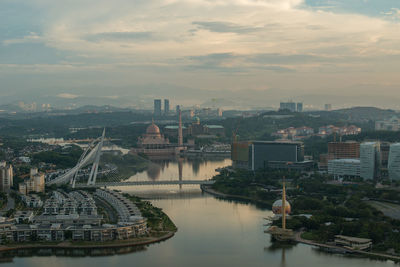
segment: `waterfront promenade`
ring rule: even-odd
[[[175,235],[175,231],[169,231],[158,237],[148,237],[138,238],[108,242],[74,242],[66,241],[58,243],[47,243],[43,244],[39,243],[24,244],[22,243],[5,246],[0,246],[0,252],[7,251],[25,249],[35,249],[39,248],[52,249],[74,249],[79,248],[84,249],[107,248],[117,248],[138,246],[142,246],[160,242],[167,240]]]
[[[309,240],[304,239],[300,236],[305,232],[298,232],[295,234],[295,238],[296,242],[308,245],[330,250],[335,251],[352,254],[357,254],[369,257],[375,257],[379,258],[388,259],[398,262],[400,261],[400,256],[393,255],[381,253],[369,252],[370,251],[355,250],[337,246],[333,245],[319,243]]]

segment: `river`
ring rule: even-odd
[[[284,248],[271,244],[269,235],[264,234],[264,218],[272,214],[269,210],[260,208],[250,204],[240,203],[217,199],[210,195],[201,193],[198,186],[185,186],[181,189],[177,186],[155,186],[139,188],[120,188],[120,189],[150,198],[153,204],[161,208],[168,214],[178,227],[178,232],[169,240],[142,248],[113,251],[77,251],[73,252],[59,251],[22,251],[17,255],[7,257],[3,255],[2,261],[13,261],[3,263],[2,266],[34,266],[81,267],[94,266],[98,267],[115,266],[162,266],[173,267],[188,266],[192,267],[217,266],[308,266],[315,267],[352,266],[356,267],[389,266],[396,266],[392,261],[382,261],[324,253],[302,244]],[[211,175],[215,174],[215,168],[230,164],[230,160],[184,160],[183,162],[171,161],[160,164],[160,170],[154,173],[143,172],[136,175],[130,179],[172,179],[181,172],[184,179],[204,179],[203,175]],[[65,255],[72,253],[75,257]],[[104,254],[113,254],[105,257]]]

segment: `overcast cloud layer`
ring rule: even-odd
[[[8,100],[12,96],[68,96],[70,100],[82,96],[96,95],[112,99],[129,97],[139,99],[160,96],[191,104],[215,97],[239,98],[262,105],[289,98],[305,100],[313,95],[327,96],[369,96],[372,102],[376,96],[389,95],[393,99],[400,98],[400,4],[398,0],[174,0],[68,0],[64,1],[44,0],[1,0],[0,8],[0,97]]]

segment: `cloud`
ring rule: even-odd
[[[18,44],[29,43],[39,43],[44,41],[42,37],[43,36],[41,36],[34,32],[30,32],[30,34],[21,38],[12,39],[8,39],[3,41],[3,45],[7,46],[8,45]]]
[[[395,83],[399,82],[395,72],[400,60],[396,55],[400,55],[400,24],[387,16],[397,16],[396,0],[384,0],[371,4],[358,0],[200,0],[86,0],[55,1],[49,0],[6,0],[0,2],[0,79],[15,80],[9,88],[25,79],[25,84],[20,87],[58,88],[60,81],[65,81],[61,92],[70,91],[67,87],[88,88],[94,92],[101,86],[108,89],[120,86],[126,88],[125,92],[136,92],[157,81],[179,88],[241,90],[262,87],[266,84],[287,90],[292,87],[307,91],[327,83],[339,88],[363,80],[380,79]]]
[[[224,33],[233,33],[242,34],[255,32],[259,30],[259,28],[255,27],[249,27],[238,25],[233,23],[225,22],[220,22],[214,21],[210,22],[204,21],[196,21],[198,22],[194,22],[191,24],[199,26],[199,28],[211,31],[211,32]]]
[[[57,95],[57,97],[67,99],[75,99],[79,97],[79,95],[67,93],[61,93]]]
[[[93,34],[86,36],[86,40],[94,42],[103,41],[133,41],[150,40],[155,38],[154,33],[150,32],[104,32],[100,33]]]

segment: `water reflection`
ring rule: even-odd
[[[44,258],[52,256],[61,257],[74,257],[78,258],[87,257],[112,256],[119,255],[128,254],[136,252],[143,252],[147,250],[147,246],[138,246],[136,247],[108,248],[85,249],[79,248],[67,248],[69,249],[61,248],[44,248],[24,249],[2,252],[0,254],[0,263],[12,263],[14,258],[40,257],[44,257]]]
[[[146,171],[138,173],[129,178],[129,181],[158,180],[203,180],[212,178],[216,173],[215,169],[227,166],[231,164],[231,160],[226,158],[203,158],[199,157],[195,158],[191,158],[171,157],[173,158],[161,159],[152,159],[152,163],[148,167]]]
[[[152,200],[153,205],[161,208],[168,214],[178,227],[178,232],[174,237],[166,241],[136,250],[132,248],[113,250],[39,250],[21,251],[16,254],[2,254],[0,258],[7,262],[13,257],[13,263],[5,262],[2,266],[34,267],[41,266],[52,266],[65,267],[69,266],[80,267],[94,266],[98,267],[117,266],[161,266],[165,267],[188,266],[193,267],[216,266],[226,267],[245,266],[276,266],[295,267],[300,266],[321,267],[332,267],[343,266],[360,267],[397,266],[389,261],[378,261],[365,258],[351,258],[339,255],[322,253],[314,250],[309,246],[299,244],[292,246],[284,246],[271,242],[270,236],[264,233],[264,218],[273,215],[270,210],[260,209],[250,204],[219,200],[206,194],[194,195]]]

